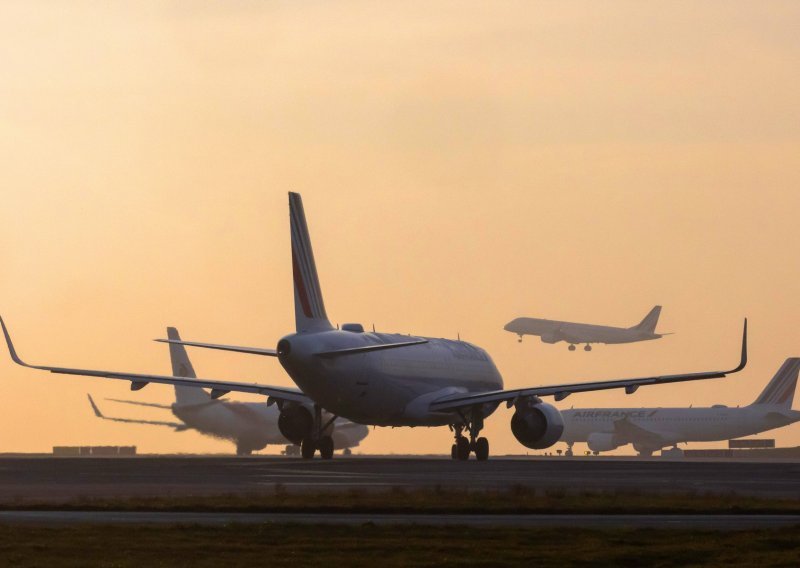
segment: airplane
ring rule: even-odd
[[[110,399],[116,402],[170,410],[181,422],[168,422],[110,417],[103,414],[91,396],[87,395],[95,415],[101,419],[118,422],[163,426],[172,428],[177,432],[196,430],[203,434],[236,443],[236,455],[244,456],[263,449],[268,445],[286,445],[285,453],[290,456],[299,453],[299,440],[290,440],[281,434],[278,424],[280,413],[276,405],[269,406],[263,402],[237,402],[214,399],[201,387],[175,385],[175,404],[167,405],[130,400]],[[342,450],[347,455],[368,435],[368,427],[340,419],[329,426],[326,434],[332,437],[335,450]],[[173,375],[194,378],[196,374],[184,347],[179,344],[169,344]],[[169,326],[167,333],[170,339],[181,340],[177,329]],[[324,415],[326,420],[330,420],[330,415]]]
[[[523,317],[516,318],[504,326],[505,330],[517,334],[521,343],[524,335],[530,335],[539,336],[542,342],[552,344],[562,341],[568,342],[570,351],[576,351],[576,344],[585,343],[584,351],[592,351],[591,343],[618,344],[658,339],[669,333],[656,334],[655,330],[661,310],[661,306],[654,306],[640,323],[628,328],[568,322],[553,320]]]
[[[489,458],[489,440],[480,436],[485,420],[503,403],[514,410],[510,423],[512,433],[523,446],[534,450],[550,447],[560,439],[565,424],[558,408],[541,399],[552,395],[557,402],[574,393],[620,388],[630,395],[642,386],[718,378],[740,371],[747,363],[747,319],[744,324],[739,365],[729,371],[713,371],[505,389],[502,376],[486,350],[465,341],[388,333],[366,332],[361,324],[349,323],[334,327],[327,317],[301,196],[289,193],[292,265],[296,331],[280,338],[275,349],[194,342],[167,338],[156,341],[277,358],[299,389],[254,383],[72,368],[27,364],[18,357],[4,321],[0,320],[12,360],[19,365],[59,374],[78,375],[129,381],[132,390],[138,390],[151,383],[207,387],[213,399],[234,391],[261,394],[280,409],[279,429],[290,440],[301,439],[301,456],[311,460],[318,450],[323,459],[331,459],[333,443],[325,428],[340,417],[365,425],[392,427],[447,427],[454,433],[451,458],[466,461],[473,452],[478,462]],[[323,417],[323,410],[333,415],[327,422]]]
[[[561,410],[565,426],[561,441],[568,443],[566,455],[571,457],[573,444],[577,442],[586,442],[590,450],[595,454],[631,444],[640,456],[650,456],[655,451],[687,442],[720,441],[756,434],[788,425],[800,421],[800,411],[791,409],[800,369],[800,358],[787,358],[757,399],[748,406],[732,408],[718,404],[710,407],[668,408],[589,408]]]

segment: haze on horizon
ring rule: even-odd
[[[800,200],[800,4],[733,1],[684,4],[479,2],[401,4],[288,2],[3,4],[0,8],[0,181],[4,205],[0,213],[0,306],[22,357],[31,362],[133,371],[169,372],[167,349],[151,341],[172,324],[188,339],[272,347],[293,325],[287,190],[303,194],[328,313],[334,321],[375,324],[379,330],[464,338],[490,351],[508,387],[731,367],[737,361],[742,317],[750,317],[750,362],[745,372],[720,380],[641,389],[631,397],[615,391],[572,396],[556,406],[676,406],[751,403],[787,356],[800,356],[800,243],[796,229]],[[0,375],[6,393],[0,419],[5,436],[0,451],[48,451],[52,445],[135,444],[145,452],[231,451],[230,445],[195,434],[98,422],[85,402],[88,391],[96,398],[130,396],[126,383],[56,376],[15,367],[2,349]],[[527,338],[521,345],[502,326],[517,315],[632,326],[656,303],[665,306],[657,330],[677,333],[657,342],[597,347],[589,354]],[[192,350],[199,376],[292,384],[275,360]],[[360,448],[366,452],[446,453],[452,439],[447,429],[376,429]],[[511,412],[501,409],[486,422],[493,455],[524,452],[507,427]],[[132,397],[169,404],[173,389],[152,385]],[[163,413],[104,405],[107,414],[154,418]],[[800,445],[800,426],[775,431],[779,445]]]

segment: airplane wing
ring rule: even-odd
[[[10,354],[14,362],[21,366],[48,371],[53,373],[113,379],[130,381],[132,390],[139,390],[151,383],[210,388],[212,398],[218,398],[232,391],[265,395],[276,401],[294,402],[313,405],[313,401],[298,389],[287,387],[276,387],[252,383],[221,381],[171,376],[143,374],[57,367],[27,364],[18,357],[6,326],[1,316],[0,321]]]
[[[614,422],[614,436],[616,440],[622,441],[623,444],[639,442],[651,446],[662,446],[666,440],[662,436],[643,427],[637,425],[631,422],[627,417]]]
[[[173,428],[177,431],[184,431],[189,429],[186,424],[177,422],[157,421],[151,421],[145,420],[110,417],[104,416],[90,395],[87,395],[88,399],[96,417],[105,420],[126,423],[144,424],[169,427]]]
[[[182,404],[168,405],[123,399],[107,398],[105,400],[132,405],[150,407],[171,410],[176,407],[185,408],[189,407],[196,409],[215,404],[228,400],[220,398],[192,404]]]
[[[506,402],[510,408],[518,398],[534,396],[554,396],[555,400],[559,401],[574,393],[623,388],[627,394],[633,394],[640,386],[719,378],[740,371],[747,365],[747,320],[745,319],[743,331],[740,362],[736,368],[726,371],[716,371],[658,376],[602,381],[575,383],[487,392],[450,395],[434,401],[430,405],[431,411],[450,411],[487,403]]]
[[[143,402],[123,399],[109,398],[104,399],[106,400],[126,404],[164,409],[172,410],[171,405],[159,404],[155,403]]]

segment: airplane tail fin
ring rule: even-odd
[[[662,307],[657,305],[647,314],[641,322],[632,328],[633,329],[639,331],[643,331],[651,333],[654,333],[660,314]]]
[[[761,404],[779,406],[790,409],[793,401],[800,368],[800,358],[787,358],[773,378],[759,396],[753,403],[755,405]]]
[[[196,378],[196,374],[190,361],[184,346],[180,344],[170,343],[169,348],[173,375],[181,377]],[[181,405],[190,405],[206,403],[211,400],[210,396],[200,387],[193,387],[181,386],[175,385],[176,404]],[[173,327],[167,327],[168,339],[181,340],[177,329]]]
[[[312,331],[321,331],[333,329],[328,319],[325,308],[303,206],[302,199],[299,194],[289,192],[292,261],[294,284],[296,326],[297,332]]]

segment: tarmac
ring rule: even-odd
[[[293,492],[341,492],[355,489],[380,491],[389,488],[439,487],[490,490],[505,490],[522,487],[545,491],[595,491],[657,493],[724,494],[796,499],[800,497],[800,462],[710,460],[706,461],[691,460],[586,458],[492,458],[486,462],[461,462],[439,457],[336,457],[329,461],[270,456],[242,458],[226,457],[153,457],[103,458],[0,457],[0,504],[54,503],[85,498],[108,498],[248,494],[281,490]]]
[[[640,528],[661,529],[726,530],[771,529],[785,527],[800,527],[800,515],[622,515],[572,514],[550,515],[541,514],[525,515],[474,514],[468,515],[428,514],[330,514],[308,513],[137,512],[34,511],[0,511],[0,525],[58,526],[79,524],[114,525],[189,525],[222,526],[233,524],[333,524],[357,526],[366,524],[391,525],[548,528],[561,527],[595,529],[636,529]]]

